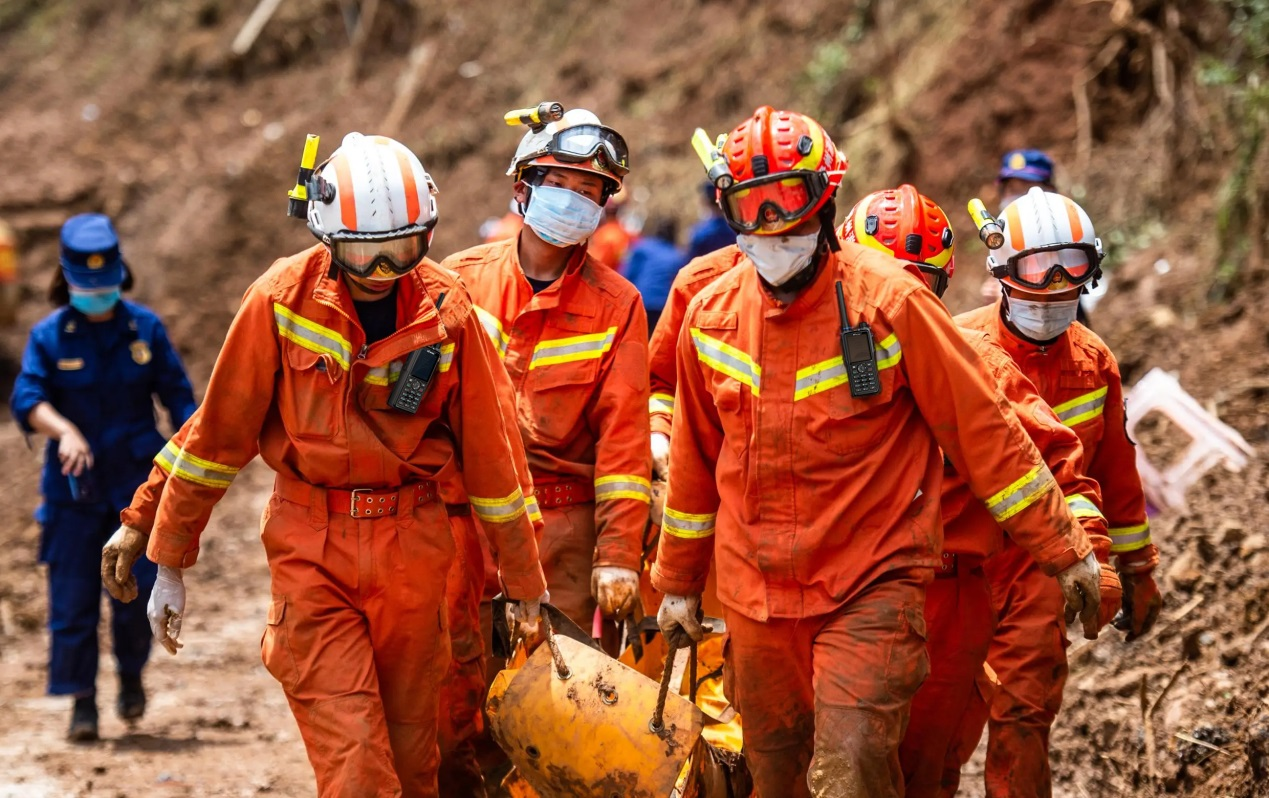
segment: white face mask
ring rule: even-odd
[[[558,247],[569,247],[588,239],[597,228],[602,214],[602,207],[578,193],[564,188],[543,185],[534,188],[524,216],[525,223],[544,241]]]
[[[769,285],[777,287],[789,281],[809,264],[818,247],[819,232],[808,235],[798,236],[773,236],[741,234],[737,236],[737,247],[753,261],[758,272]]]
[[[1011,295],[1007,300],[1007,313],[1009,321],[1023,334],[1034,341],[1049,341],[1058,337],[1076,320],[1079,299],[1049,303],[1023,300]]]

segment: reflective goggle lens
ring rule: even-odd
[[[1047,287],[1057,272],[1062,272],[1071,283],[1078,285],[1090,278],[1093,270],[1092,262],[1089,254],[1081,249],[1066,248],[1049,251],[1032,252],[1017,259],[1013,266],[1015,277],[1019,283],[1039,288]]]
[[[806,210],[813,205],[817,197],[805,176],[797,176],[756,183],[748,180],[724,192],[723,201],[728,218],[746,230],[775,233],[788,228],[800,221]]]
[[[629,152],[625,140],[617,133],[609,128],[596,125],[579,125],[556,133],[547,148],[547,152],[563,162],[583,162],[595,157],[602,149],[610,168],[615,174],[622,175],[628,173],[629,161]]]
[[[383,241],[361,240],[334,240],[331,245],[332,255],[340,265],[359,276],[367,276],[381,264],[386,264],[391,271],[397,274],[404,274],[415,268],[427,253],[429,244],[427,232]]]

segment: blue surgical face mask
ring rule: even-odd
[[[121,292],[119,287],[111,289],[87,291],[71,289],[69,301],[71,306],[82,313],[89,316],[103,314],[111,310],[120,300]]]
[[[602,207],[578,193],[568,189],[550,186],[539,186],[534,188],[524,216],[525,223],[544,241],[558,247],[568,247],[579,243],[590,237],[597,228],[602,214]]]

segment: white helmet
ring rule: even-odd
[[[308,227],[330,249],[336,265],[362,278],[376,273],[378,277],[391,278],[410,272],[426,255],[437,220],[436,185],[415,155],[398,141],[382,136],[367,136],[354,132],[345,136],[339,148],[316,170],[308,208]]]
[[[1100,264],[1104,256],[1101,240],[1097,238],[1090,218],[1078,204],[1064,196],[1034,186],[1023,196],[1011,203],[1002,211],[1000,220],[1004,237],[1004,245],[987,256],[987,267],[990,273],[1011,288],[1031,293],[1064,292],[1101,277]]]
[[[629,169],[629,151],[624,138],[614,130],[603,125],[593,112],[583,109],[570,109],[559,119],[544,126],[540,130],[527,132],[521,140],[507,172],[517,180],[525,179],[524,172],[532,166],[576,169],[592,173],[604,178],[606,186],[605,200],[621,189],[623,180]]]

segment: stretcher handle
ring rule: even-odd
[[[655,734],[659,734],[664,730],[663,719],[665,704],[667,700],[671,677],[678,648],[671,646],[667,654],[656,705],[649,724],[649,729]],[[689,644],[690,654],[690,677],[692,685],[691,690],[692,700],[694,704],[696,690],[695,685],[697,650],[697,643],[693,641]]]
[[[568,680],[572,674],[564,660],[547,613],[542,612],[540,617],[545,629],[546,642],[550,651],[556,675],[560,680]]]

